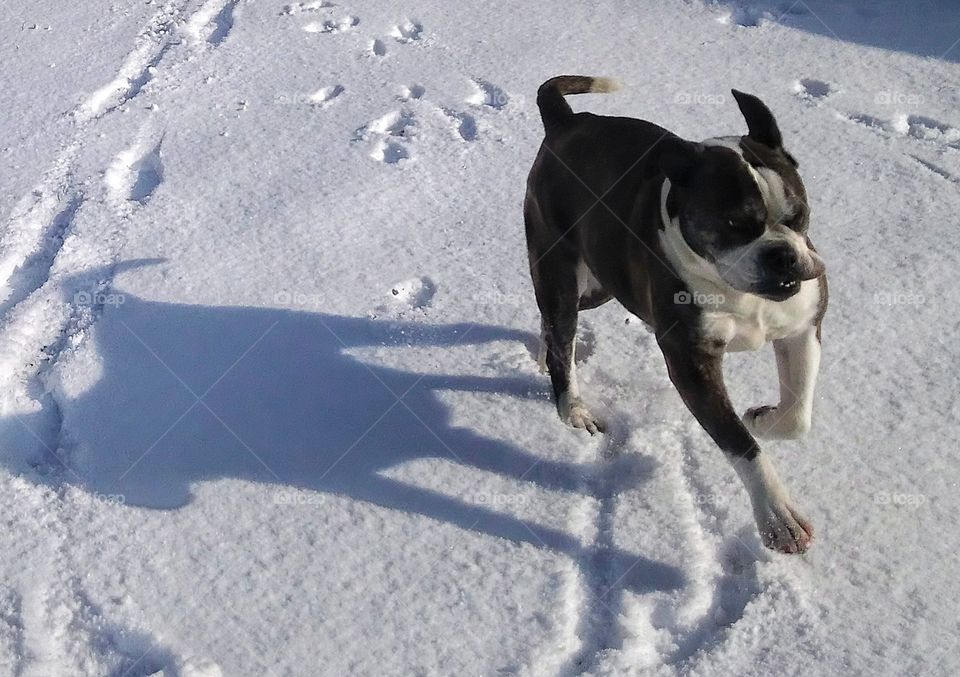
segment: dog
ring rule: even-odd
[[[560,76],[547,80],[538,90],[537,100],[546,134],[528,177],[523,209],[530,270],[541,319],[541,365],[548,370],[560,419],[593,434],[603,431],[603,423],[583,404],[576,379],[575,347],[578,313],[615,299],[653,329],[671,380],[690,411],[731,462],[748,492],[762,543],[784,553],[802,553],[809,547],[814,531],[795,506],[768,456],[762,452],[755,438],[800,438],[809,431],[820,356],[821,326],[828,300],[825,265],[808,238],[809,208],[795,158],[785,149],[777,122],[767,106],[757,97],[732,89],[749,133],[692,143],[646,120],[572,112],[565,95],[613,92],[619,85],[606,77]],[[736,413],[725,388],[722,364],[725,351],[757,350],[768,341],[773,341],[780,382],[779,403]]]

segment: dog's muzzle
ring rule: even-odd
[[[785,300],[799,292],[802,282],[820,277],[825,271],[825,263],[813,250],[799,251],[791,243],[781,242],[763,248],[758,257],[760,268],[765,274],[755,293],[775,301]]]

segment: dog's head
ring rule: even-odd
[[[778,301],[785,300],[798,292],[802,281],[817,278],[824,272],[824,264],[811,247],[806,235],[810,217],[804,186],[797,170],[797,162],[783,147],[781,134],[773,115],[762,101],[754,96],[733,90],[733,94],[747,123],[749,132],[746,136],[710,140],[702,143],[693,143],[674,137],[667,139],[659,155],[659,166],[672,184],[666,207],[671,219],[678,219],[681,233],[688,246],[716,269],[718,276],[735,289]]]

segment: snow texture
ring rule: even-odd
[[[221,677],[272,675],[954,675],[960,673],[957,455],[960,432],[956,279],[960,257],[960,10],[953,2],[873,0],[462,3],[241,0],[37,1],[7,7],[0,28],[0,382],[0,675]],[[813,431],[804,441],[764,445],[817,532],[809,554],[789,558],[762,549],[740,482],[671,387],[653,336],[616,303],[583,314],[577,356],[584,399],[611,424],[607,435],[593,438],[561,425],[535,360],[539,320],[528,276],[521,213],[525,176],[543,134],[534,95],[542,80],[564,72],[617,77],[624,90],[572,100],[576,109],[651,119],[692,140],[745,131],[729,89],[757,93],[773,109],[805,179],[812,207],[811,236],[829,266],[831,290]],[[777,390],[772,351],[730,356],[725,369],[738,409],[772,402]]]

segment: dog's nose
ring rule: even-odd
[[[788,245],[777,245],[769,247],[762,253],[761,258],[762,264],[765,269],[775,274],[790,274],[795,272],[798,266],[799,260],[796,250]]]

